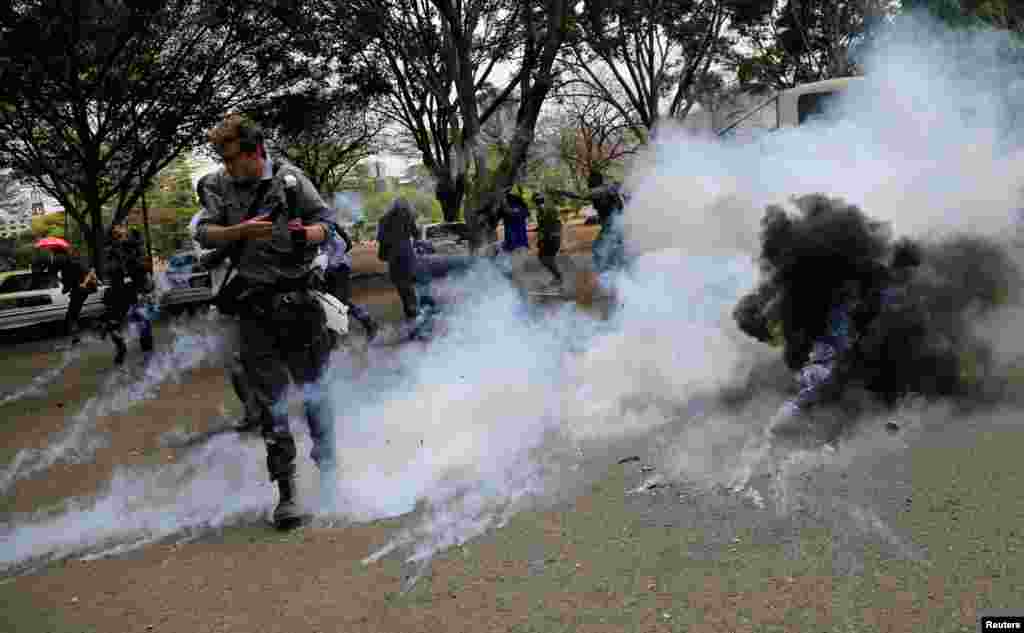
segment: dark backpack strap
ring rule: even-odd
[[[280,170],[280,163],[275,163],[272,170],[273,177],[271,179],[261,180],[255,195],[243,219],[243,222],[248,220],[255,216],[263,199]],[[226,249],[230,258],[230,264],[221,285],[215,294],[219,294],[230,279],[231,275],[237,267],[242,248],[242,243],[238,243],[228,246]]]
[[[275,163],[273,167],[271,179],[261,180],[258,186],[256,194],[242,221],[250,219],[255,216],[260,207],[261,202],[269,189],[273,181],[277,176],[281,168],[280,163]]]

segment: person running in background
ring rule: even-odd
[[[504,230],[503,250],[507,253],[516,253],[528,248],[527,226],[529,218],[529,210],[524,198],[509,191],[506,195],[504,211],[502,218]]]
[[[56,267],[59,273],[62,286],[62,294],[70,294],[68,308],[64,321],[64,335],[70,337],[73,345],[81,342],[78,333],[78,323],[82,308],[87,297],[97,291],[98,283],[95,271],[91,268],[87,270],[75,252],[58,251],[54,257]]]
[[[110,239],[106,252],[106,269],[110,284],[102,297],[106,308],[103,319],[106,329],[116,348],[115,365],[122,365],[127,350],[122,331],[126,320],[137,325],[140,330],[140,347],[145,354],[151,352],[154,346],[151,322],[140,304],[141,295],[153,291],[152,282],[146,270],[141,249],[135,240],[131,239],[126,224],[122,222],[111,226]]]
[[[615,183],[605,183],[604,173],[594,170],[588,177],[588,192],[582,195],[562,190],[551,190],[555,194],[589,202],[597,213],[601,229],[592,246],[592,254],[595,271],[600,275],[622,267],[625,263],[625,245],[623,219],[624,209],[627,197],[620,186]]]
[[[599,171],[593,171],[588,179],[590,201],[598,215],[601,229],[592,246],[593,258],[595,269],[599,274],[620,268],[625,262],[624,228],[622,222],[625,202],[619,186],[614,183],[605,184],[603,174]]]
[[[404,314],[407,320],[414,321],[419,313],[416,289],[417,257],[413,242],[419,238],[419,231],[411,204],[404,197],[398,197],[393,202],[390,208],[380,220],[378,232],[379,249],[378,254],[379,260],[388,262],[389,276],[397,291],[401,300]]]
[[[352,302],[351,279],[350,281],[352,260],[351,253],[353,246],[352,240],[341,227],[336,227],[334,234],[327,240],[325,248],[328,252],[328,259],[329,263],[325,277],[328,291],[346,306],[353,317],[360,322],[366,332],[367,342],[372,342],[377,334],[379,327],[365,308]]]
[[[546,289],[557,290],[562,290],[564,278],[558,267],[556,258],[560,250],[562,225],[558,209],[554,204],[548,205],[543,193],[538,192],[533,197],[537,210],[538,238],[537,242],[538,258],[542,265],[551,273],[553,278]]]

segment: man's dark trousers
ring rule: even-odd
[[[79,288],[73,288],[69,294],[69,303],[64,322],[64,332],[65,336],[71,336],[77,333],[77,325],[81,311],[85,301],[89,294],[88,292]]]
[[[286,396],[291,377],[303,391],[303,402],[313,444],[312,457],[322,471],[334,467],[333,425],[328,415],[327,404],[320,382],[330,354],[330,344],[324,312],[318,301],[304,290],[290,292],[257,294],[248,301],[249,311],[241,317],[242,362],[255,400],[259,405],[262,419],[262,432],[267,448],[267,464],[271,481],[294,478],[296,447],[289,426]]]

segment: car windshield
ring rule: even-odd
[[[31,273],[21,273],[7,277],[0,285],[0,294],[4,293],[23,292],[35,290],[51,289],[59,286],[59,281],[55,276],[35,275]]]
[[[825,120],[833,120],[841,116],[838,106],[838,99],[840,92],[828,92],[810,93],[798,96],[798,122],[802,124],[814,119]]]

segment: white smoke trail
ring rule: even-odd
[[[980,32],[967,45],[954,46],[951,34],[921,43],[900,30],[891,33],[888,46],[868,62],[865,79],[846,93],[839,103],[845,118],[837,122],[815,122],[763,136],[756,144],[709,141],[666,129],[631,173],[631,190],[636,191],[626,227],[633,245],[642,249],[670,244],[696,254],[739,248],[752,252],[765,204],[783,202],[791,196],[821,191],[860,206],[872,217],[892,222],[895,233],[914,236],[961,230],[993,237],[1005,233],[1022,202],[1020,174],[1024,165],[1022,148],[1008,145],[1005,121],[1020,104],[1022,90],[1008,90],[1005,99],[996,94],[1000,87],[987,80],[989,68],[963,69],[964,47],[975,53],[989,49],[998,35]],[[998,66],[989,56],[981,62]]]
[[[39,396],[45,394],[46,388],[58,379],[68,367],[82,355],[82,347],[73,347],[64,352],[59,362],[53,367],[37,375],[28,385],[0,398],[0,407],[25,398]]]
[[[465,283],[489,288],[487,294],[479,294],[444,318],[451,320],[446,335],[432,343],[428,353],[418,355],[415,348],[403,352],[397,360],[402,373],[392,373],[392,366],[378,364],[357,382],[337,381],[332,392],[338,412],[337,438],[340,464],[339,504],[363,519],[408,512],[419,499],[456,496],[482,479],[504,489],[506,472],[559,423],[559,403],[555,386],[559,383],[565,345],[554,327],[525,319],[525,308],[515,291],[491,271],[475,271]]]
[[[362,405],[363,393],[335,392],[346,411],[339,416],[338,446],[340,463],[344,464],[337,505],[364,519],[395,515],[425,504],[422,521],[367,558],[368,563],[399,547],[411,547],[410,562],[426,560],[439,550],[499,526],[531,499],[556,494],[566,462],[576,457],[574,448],[584,442],[603,442],[647,432],[673,420],[665,412],[629,412],[629,399],[657,397],[677,404],[728,383],[743,362],[737,346],[717,325],[752,276],[749,264],[735,260],[692,261],[679,252],[664,252],[637,263],[636,275],[622,282],[625,306],[614,324],[602,324],[571,308],[536,322],[515,315],[524,309],[515,293],[487,275],[464,283],[480,283],[479,301],[458,308],[450,339],[435,342],[428,356],[402,359],[409,373],[389,390]]]
[[[182,462],[151,467],[116,470],[107,490],[91,500],[71,500],[61,514],[32,518],[3,526],[0,550],[0,570],[9,572],[29,564],[36,564],[70,555],[101,555],[134,549],[189,529],[203,530],[255,519],[274,497],[263,466],[261,445],[257,443],[239,443],[236,438],[223,436],[187,453]]]
[[[627,235],[634,252],[677,246],[693,256],[741,252],[757,255],[759,223],[766,204],[785,202],[789,196],[820,192],[845,198],[873,217],[891,222],[895,234],[922,237],[966,232],[1000,240],[1021,232],[1013,223],[1020,207],[1024,153],[1019,145],[1009,144],[1006,123],[1021,104],[1020,82],[1005,90],[993,79],[1007,76],[1007,67],[994,62],[992,51],[1001,34],[978,33],[964,39],[941,31],[925,41],[913,36],[914,28],[898,28],[888,35],[886,47],[869,61],[867,78],[842,101],[845,118],[837,122],[817,122],[767,135],[752,145],[702,140],[665,130],[629,176],[634,196],[627,218]],[[747,492],[759,478],[771,479],[777,510],[787,513],[814,500],[799,490],[798,481],[836,458],[820,451],[775,455],[760,435],[779,398],[763,393],[742,415],[708,415],[687,424],[660,466],[672,476]],[[1006,362],[1019,359],[1021,332],[1018,306],[984,324],[1000,358]],[[872,531],[905,553],[910,551],[871,508],[845,501],[844,515],[861,530]],[[905,450],[910,442],[886,438],[886,442],[859,450],[843,445],[843,460],[868,460],[887,450]],[[928,413],[941,421],[949,418],[946,411],[931,409]],[[976,59],[977,68],[964,68],[966,59]],[[632,341],[637,332],[626,329],[622,336]]]
[[[866,78],[841,100],[842,121],[817,122],[767,135],[752,145],[702,140],[665,131],[630,176],[636,193],[627,220],[630,240],[640,250],[671,244],[694,254],[740,251],[756,255],[758,226],[766,204],[784,202],[788,197],[821,191],[862,206],[870,216],[891,222],[896,234],[917,237],[961,231],[995,238],[1014,233],[1013,219],[1021,205],[1024,150],[1008,143],[1005,122],[1020,104],[1020,85],[1001,94],[997,80],[1007,74],[993,59],[993,50],[1003,36],[996,33],[978,33],[966,38],[936,29],[928,39],[918,37],[919,26],[912,23],[889,32],[885,48],[869,60]],[[998,334],[1007,345],[1019,349],[1006,318],[999,323]],[[977,59],[977,68],[965,68],[965,59]]]
[[[660,466],[669,477],[747,489],[761,474],[772,478],[779,511],[817,499],[793,485],[795,479],[822,466],[840,468],[878,451],[842,449],[839,457],[818,453],[796,454],[780,462],[759,441],[776,396],[765,394],[741,414],[681,413],[692,399],[741,382],[758,358],[773,352],[736,334],[729,314],[737,298],[754,284],[758,224],[765,204],[816,191],[845,197],[873,216],[892,221],[897,234],[969,229],[989,235],[1005,232],[1019,197],[1014,173],[1023,173],[1020,154],[999,144],[998,108],[975,82],[943,74],[944,60],[895,43],[872,63],[861,95],[850,96],[848,120],[780,132],[758,144],[743,146],[679,138],[665,130],[629,179],[634,196],[627,217],[631,251],[643,254],[617,283],[624,306],[604,324],[570,308],[536,321],[515,291],[491,270],[474,270],[462,284],[476,291],[447,314],[448,332],[427,346],[411,345],[389,358],[375,353],[365,374],[341,364],[331,384],[340,471],[333,506],[357,521],[419,511],[417,523],[366,560],[405,548],[411,561],[424,561],[439,550],[497,526],[534,499],[553,496],[568,479],[578,446],[600,447],[628,437],[653,437],[671,427],[675,437],[662,452]],[[194,462],[188,481],[169,476],[165,498],[127,486],[115,486],[95,502],[95,520],[63,541],[57,535],[81,513],[75,512],[15,528],[25,545],[3,557],[12,562],[107,542],[114,536],[122,542],[233,520],[273,503],[262,473],[263,450],[230,451],[227,438],[217,442],[218,460]],[[247,501],[226,508],[203,503],[204,485],[221,491],[227,466],[261,469],[249,483],[230,489]],[[842,500],[857,526],[892,542],[899,539],[868,505]],[[299,472],[307,479],[311,469],[304,443]],[[964,125],[960,109],[968,105],[976,111],[971,125]],[[894,443],[886,450],[905,450],[905,444]],[[154,530],[155,514],[167,517]],[[158,472],[178,472],[176,464]]]
[[[410,561],[425,563],[438,551],[498,527],[537,498],[555,493],[577,458],[577,443],[641,433],[670,419],[656,416],[642,424],[616,423],[616,418],[639,387],[628,380],[618,385],[593,382],[615,358],[638,369],[651,347],[626,347],[616,330],[570,308],[545,320],[533,319],[518,293],[492,269],[474,270],[462,284],[478,289],[441,318],[451,320],[447,333],[423,351],[419,347],[402,348],[394,358],[381,357],[359,379],[349,379],[345,366],[338,366],[331,393],[337,413],[337,439],[340,469],[334,505],[356,521],[401,515],[420,505],[424,514],[367,561],[398,548],[408,548]],[[260,443],[242,444],[231,434],[216,438],[186,455],[182,463],[118,471],[108,490],[91,500],[8,528],[10,546],[0,558],[10,568],[54,557],[124,551],[169,536],[181,537],[209,527],[239,521],[272,507],[274,493],[267,483]],[[722,357],[718,377],[699,377],[699,365],[709,363],[708,355],[691,354],[686,381],[673,378],[669,364],[681,354],[668,351],[663,366],[647,374],[660,380],[654,389],[672,389],[680,400],[699,389],[714,389],[735,368]],[[694,325],[685,334],[690,350],[698,350],[713,331],[696,325],[714,300],[728,306],[736,297],[726,288],[739,268],[723,275],[691,268],[692,278],[709,280],[702,306],[695,302],[687,308]],[[622,323],[655,331],[675,325],[672,315],[685,313],[665,303],[660,311],[644,309],[622,315]],[[297,422],[300,481],[315,481],[304,424]],[[587,386],[600,390],[600,414],[593,413],[574,395]],[[306,503],[317,504],[317,485],[300,485]],[[697,291],[674,300],[690,303]],[[671,345],[679,345],[682,337],[675,333]]]
[[[97,394],[86,401],[81,410],[70,418],[68,426],[60,432],[42,449],[21,449],[15,456],[11,464],[0,473],[0,494],[5,493],[15,482],[42,472],[61,460],[73,463],[80,463],[91,459],[95,451],[107,445],[106,438],[94,430],[97,419],[126,410],[138,403],[156,396],[161,385],[170,380],[178,381],[190,370],[197,367],[207,359],[218,356],[223,337],[218,333],[194,331],[180,325],[172,325],[174,340],[170,350],[153,352],[142,369],[141,377],[134,370],[114,371],[102,384]]]

